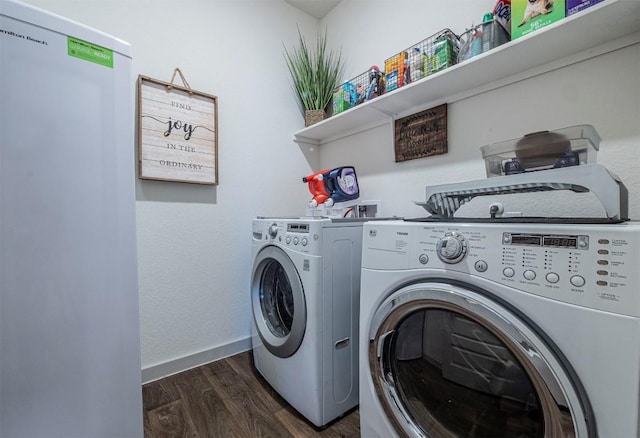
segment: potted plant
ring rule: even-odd
[[[299,41],[298,46],[289,51],[285,46],[285,57],[294,85],[296,92],[305,111],[305,126],[309,126],[326,118],[326,109],[331,101],[334,89],[338,86],[344,70],[344,64],[341,53],[333,50],[328,51],[326,46],[327,40],[326,29],[324,33],[318,35],[314,50],[310,48],[298,28]]]

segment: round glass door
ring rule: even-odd
[[[256,258],[253,271],[252,294],[253,317],[260,337],[264,345],[270,352],[279,357],[289,357],[297,351],[303,339],[306,325],[306,306],[302,284],[294,264],[288,256],[281,249],[274,246],[268,246],[261,251]]]
[[[568,365],[560,363],[546,342],[518,317],[492,300],[473,292],[446,284],[409,286],[396,293],[379,308],[370,327],[370,363],[373,382],[384,409],[399,433],[404,436],[437,437],[558,437],[591,436],[593,420],[588,402],[582,399],[579,382],[571,378],[572,371],[567,372]]]
[[[292,288],[286,272],[281,264],[275,260],[270,260],[265,263],[260,282],[260,306],[262,310],[262,314],[268,327],[273,335],[281,338],[286,337],[290,333],[293,321],[294,311],[294,302]]]

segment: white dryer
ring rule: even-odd
[[[293,407],[316,426],[321,427],[356,406],[358,402],[358,324],[362,231],[363,219],[300,218],[258,218],[253,221],[253,263],[251,289],[251,299],[253,312],[252,335],[254,362],[257,369],[271,386]]]
[[[511,437],[639,437],[640,357],[640,224],[576,225],[516,223],[468,223],[452,222],[401,221],[368,223],[364,227],[361,288],[360,361],[360,417],[363,438],[403,436],[418,437],[490,436]]]

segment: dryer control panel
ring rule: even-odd
[[[460,277],[466,275],[478,277],[520,290],[573,304],[640,317],[640,225],[632,223],[613,225],[585,225],[411,222],[393,221],[393,222],[365,224],[363,243],[363,268],[381,270],[431,270],[424,275]]]
[[[289,220],[274,219],[272,220],[265,219],[254,221],[253,228],[253,233],[254,241],[272,243],[285,246],[303,253],[318,252],[323,229],[321,223],[295,221]]]
[[[260,247],[269,244],[276,245],[283,249],[310,256],[323,256],[330,248],[334,239],[340,238],[353,240],[355,235],[358,241],[358,252],[360,248],[360,242],[363,224],[366,220],[338,220],[321,217],[306,217],[304,218],[258,218],[253,220],[253,246]]]

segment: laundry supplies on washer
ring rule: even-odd
[[[336,203],[354,200],[359,197],[359,191],[357,179],[354,167],[349,166],[330,169],[325,169],[302,178],[303,182],[308,184],[309,190],[314,197],[309,202],[309,207],[313,208],[323,204],[328,207],[332,206]]]

